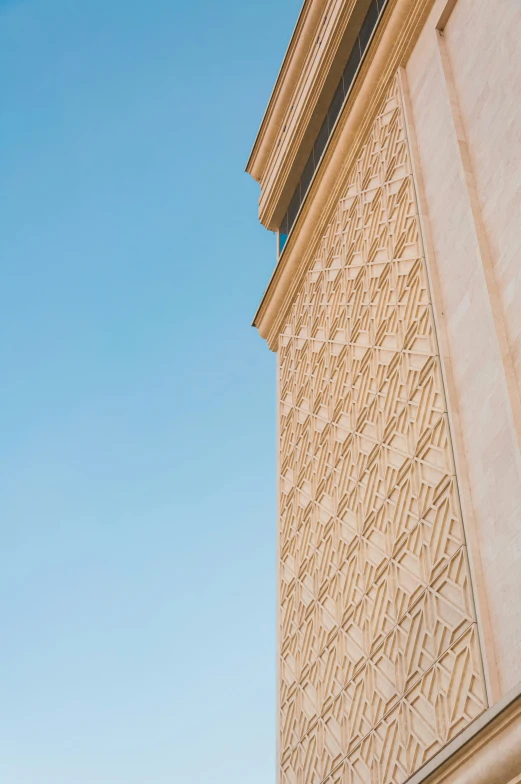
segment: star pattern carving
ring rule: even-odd
[[[349,183],[292,307],[279,341],[280,431],[280,762],[282,784],[401,784],[487,707],[445,398],[399,89],[394,80],[352,172]]]

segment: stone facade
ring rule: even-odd
[[[521,110],[513,98],[521,92],[521,10],[506,0],[388,0],[254,322],[278,356],[279,432],[279,783],[288,784],[400,784],[405,781],[514,782],[521,773],[521,605],[521,401],[520,392],[521,276],[518,271],[521,225],[517,217],[521,199]],[[261,220],[275,229],[313,138],[312,117],[326,111],[333,78],[370,4],[361,0],[309,0],[304,6],[247,169],[261,183]],[[493,752],[501,738],[502,766]]]

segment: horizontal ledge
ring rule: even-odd
[[[508,784],[517,775],[521,774],[521,681],[499,701],[487,710],[416,773],[407,780],[407,784],[441,784],[446,781],[455,784]]]

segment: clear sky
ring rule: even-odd
[[[274,265],[275,239],[257,224],[258,186],[243,169],[300,7],[298,0],[0,0],[0,249],[1,271],[0,300],[0,784],[273,784],[275,748],[275,358],[249,324]]]

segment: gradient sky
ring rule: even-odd
[[[301,4],[300,0],[0,0],[1,160],[0,417],[0,783],[9,784],[272,784],[275,780],[275,368],[274,357],[249,324],[274,265],[275,239],[257,223],[258,186],[244,172],[244,167]]]

